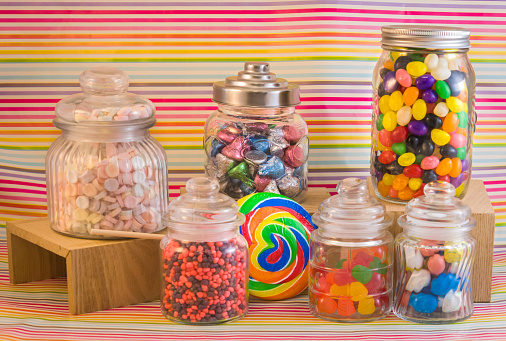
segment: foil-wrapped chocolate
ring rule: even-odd
[[[249,166],[249,173],[251,178],[254,178],[255,175],[258,170],[258,166],[263,163],[267,161],[267,155],[263,152],[255,150],[250,150],[245,154],[244,159],[248,164]]]
[[[226,156],[220,153],[215,157],[215,162],[217,167],[216,176],[217,178],[221,178],[223,176],[231,169],[237,165],[236,161],[226,157]]]
[[[224,176],[218,179],[220,187],[220,191],[225,192],[228,185],[230,181],[230,178],[228,176]]]
[[[299,167],[304,163],[305,159],[305,157],[304,152],[300,146],[296,145],[295,146],[291,146],[286,149],[284,159],[287,164],[295,168]]]
[[[284,125],[282,129],[284,138],[288,141],[293,144],[297,143],[302,137],[305,134],[302,130],[297,127],[290,125]]]
[[[279,190],[281,194],[292,198],[296,196],[300,193],[301,189],[302,188],[300,179],[294,176],[290,175],[285,175],[285,176],[277,180],[277,185]]]
[[[252,188],[247,185],[247,184],[243,182],[240,186],[241,191],[245,194],[243,195],[248,195],[254,193],[255,191],[255,187]]]
[[[230,178],[241,180],[244,183],[249,187],[253,188],[257,188],[254,182],[249,176],[249,168],[248,163],[243,161],[238,165],[228,171],[228,174]]]
[[[261,176],[269,176],[275,179],[276,179],[280,177],[285,174],[285,167],[282,160],[276,156],[273,156],[268,160],[264,163],[260,165],[259,166],[258,174]]]
[[[267,185],[263,191],[263,192],[267,192],[271,193],[282,194],[279,191],[278,187],[275,180],[271,180],[268,185]]]
[[[254,179],[256,186],[258,192],[263,192],[266,187],[272,180],[272,178],[268,177],[264,177],[260,176],[257,174]]]
[[[221,152],[221,150],[226,146],[224,143],[217,141],[219,140],[214,140],[212,144],[211,157],[216,157],[217,154]]]
[[[268,124],[267,124],[263,122],[253,122],[251,123],[246,123],[245,126],[246,130],[250,133],[266,134],[267,133],[269,128]]]
[[[246,152],[250,150],[250,146],[247,141],[243,136],[239,136],[231,143],[223,148],[221,152],[224,155],[231,159],[233,159],[237,161],[242,161]]]
[[[271,154],[280,158],[283,158],[284,154],[284,150],[289,146],[289,143],[281,136],[269,136],[268,141],[269,139],[270,147],[270,152]]]
[[[252,140],[252,149],[260,151],[266,153],[264,154],[268,154],[270,151],[270,143],[268,139],[256,139]]]
[[[235,199],[238,199],[245,195],[244,194],[240,188],[240,186],[242,182],[240,180],[236,179],[231,179],[226,188],[225,189],[224,193]]]
[[[241,130],[234,126],[227,126],[219,131],[216,136],[221,140],[227,143],[231,143],[232,142],[238,137],[241,132]]]

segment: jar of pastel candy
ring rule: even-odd
[[[215,179],[200,177],[189,180],[186,185],[187,193],[171,201],[167,215],[163,218],[169,232],[161,243],[163,258],[163,287],[161,297],[161,311],[167,319],[185,324],[214,324],[232,321],[245,316],[248,310],[248,283],[249,279],[248,268],[248,244],[239,231],[239,227],[245,220],[244,214],[240,213],[237,203],[229,197],[220,193],[219,182]]]
[[[447,182],[430,182],[424,189],[425,195],[411,200],[406,207],[406,214],[398,218],[398,223],[404,230],[398,235],[395,241],[397,278],[396,294],[393,311],[400,318],[416,322],[432,324],[452,323],[466,319],[473,314],[473,299],[470,285],[476,242],[468,233],[477,225],[469,207],[455,197],[455,188]]]
[[[385,207],[376,199],[370,196],[366,182],[356,178],[346,178],[337,187],[338,194],[324,201],[312,218],[314,224],[319,227],[311,233],[310,243],[309,280],[309,304],[311,312],[316,316],[328,320],[342,322],[363,322],[375,320],[386,316],[390,310],[393,298],[393,236],[387,229],[392,223],[392,219],[385,212]]]
[[[297,201],[303,200],[307,191],[307,162],[309,149],[307,125],[301,116],[295,112],[295,105],[300,104],[299,86],[280,78],[270,72],[269,63],[257,62],[247,62],[238,76],[229,77],[224,81],[215,83],[213,87],[213,101],[218,104],[218,109],[208,118],[205,126],[204,147],[206,155],[205,166],[207,176],[219,179],[221,191],[236,199],[255,192],[269,192],[282,194]]]
[[[383,51],[375,67],[373,77],[371,176],[375,191],[380,198],[394,202],[405,203],[414,197],[422,196],[424,186],[431,181],[444,181],[452,184],[456,189],[457,197],[462,198],[466,193],[471,175],[472,151],[472,140],[476,122],[474,107],[475,99],[475,75],[467,54],[469,47],[469,30],[451,27],[395,25],[382,27],[382,45]]]
[[[48,198],[48,212],[51,229],[70,236],[89,238],[112,238],[90,235],[91,229],[116,230],[151,233],[162,229],[161,218],[166,212],[168,200],[167,169],[167,161],[164,149],[149,133],[149,128],[155,125],[155,108],[151,101],[127,92],[129,77],[120,70],[108,67],[97,67],[84,71],[80,77],[80,84],[83,92],[65,98],[56,105],[56,117],[52,123],[62,131],[62,135],[52,143],[46,157],[46,174]]]

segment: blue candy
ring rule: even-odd
[[[252,148],[256,150],[261,151],[267,154],[271,153],[270,152],[269,145],[269,141],[266,139],[254,139],[256,140],[252,140]]]
[[[302,166],[300,166],[294,169],[293,174],[295,176],[300,177],[298,178],[303,178],[304,166],[303,164]]]
[[[241,182],[240,188],[244,194],[244,195],[248,195],[253,193],[254,191],[255,193],[255,188],[248,187],[244,182]]]
[[[261,176],[269,176],[275,179],[276,179],[282,176],[285,172],[285,168],[282,160],[276,156],[273,156],[264,163],[260,165],[259,166],[258,174]]]
[[[432,89],[427,89],[429,90],[425,90],[422,95],[422,99],[427,103],[435,103],[438,99],[439,98],[437,92]]]
[[[423,91],[429,89],[435,84],[435,80],[432,75],[428,74],[426,74],[417,78],[415,82],[415,86],[420,90]]]
[[[211,157],[217,157],[215,156],[221,152],[221,151],[225,146],[225,144],[220,142],[218,143],[214,143],[216,140],[212,142],[213,147],[211,153]]]
[[[451,96],[455,96],[454,97],[458,96],[465,86],[465,82],[463,73],[457,70],[452,70],[451,72],[451,76],[447,79],[445,81],[448,85],[450,88],[451,92]]]
[[[438,301],[436,296],[421,292],[418,294],[412,293],[409,299],[409,303],[417,312],[430,314],[435,311],[437,307]]]
[[[432,294],[440,296],[444,296],[451,290],[456,290],[458,286],[460,281],[460,277],[457,278],[454,274],[448,273],[450,274],[441,273],[439,276],[432,280],[431,285],[431,290]]]

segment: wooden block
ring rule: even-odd
[[[492,271],[493,265],[493,255],[495,224],[495,214],[489,198],[482,180],[472,179],[471,180],[467,193],[462,201],[472,209],[472,216],[476,219],[477,223],[476,227],[472,230],[471,235],[477,240],[477,245],[473,268],[472,272],[471,285],[475,302],[490,302],[491,298]],[[387,210],[392,216],[394,220],[394,224],[390,227],[390,232],[395,236],[403,230],[397,225],[397,218],[405,213],[406,205],[387,202],[382,200]],[[370,178],[368,178],[368,183],[371,195],[376,196],[373,189],[372,183]]]
[[[161,251],[157,240],[136,239],[120,240],[91,240],[74,238],[61,235],[51,230],[47,218],[38,218],[7,223],[8,255],[10,280],[13,284],[58,277],[67,276],[70,314],[79,314],[135,304],[159,299],[161,292]]]

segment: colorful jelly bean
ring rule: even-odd
[[[421,165],[420,165],[422,169],[427,170],[435,169],[439,164],[440,163],[439,159],[435,156],[427,156],[422,160]]]
[[[408,201],[412,199],[415,193],[414,189],[413,191],[409,186],[407,186],[401,190],[398,191],[398,198],[402,200]]]
[[[398,161],[399,165],[404,166],[402,167],[407,167],[411,165],[415,162],[416,158],[416,156],[412,153],[403,153],[399,156]],[[398,152],[397,154],[399,155]]]
[[[434,90],[430,89],[426,90],[425,90],[422,95],[422,99],[427,103],[434,103],[438,100],[438,96],[436,92]]]
[[[383,126],[387,131],[391,131],[394,130],[397,125],[397,116],[395,112],[391,111],[388,111],[383,118]]]
[[[452,166],[451,170],[448,174],[450,177],[455,178],[459,176],[461,174],[462,170],[462,163],[460,159],[456,157],[457,158],[452,158],[451,161]]]
[[[397,175],[393,182],[392,187],[394,190],[399,191],[403,189],[408,185],[409,180],[408,176],[407,178],[404,174],[401,174]]]
[[[402,69],[398,69],[395,73],[395,77],[398,83],[404,87],[410,87],[412,84],[412,79],[410,75],[407,70]]]
[[[401,126],[406,126],[410,121],[412,117],[411,107],[407,106],[404,106],[398,110],[397,115],[397,124],[399,124]]]
[[[383,183],[387,186],[391,186],[393,183],[394,178],[395,180],[395,176],[387,173],[385,173],[382,178]]]
[[[450,97],[451,93],[450,87],[448,85],[445,81],[440,80],[435,83],[435,90],[438,96],[443,99],[446,99]]]
[[[384,197],[388,197],[390,188],[391,188],[391,184],[390,186],[387,186],[383,181],[379,181],[381,182],[378,182],[378,186],[377,187],[379,194],[383,196]]]
[[[379,161],[380,162],[384,164],[389,164],[397,158],[397,156],[395,152],[388,150],[386,150],[382,152],[378,159]]]
[[[397,90],[399,86],[399,84],[396,79],[395,74],[396,73],[392,71],[388,73],[387,74],[384,79],[383,82],[384,89],[389,93],[391,93]]]
[[[406,69],[409,74],[414,77],[418,77],[426,73],[427,69],[427,66],[422,62],[416,61],[414,61],[407,64]]]
[[[406,176],[410,178],[421,178],[423,174],[423,169],[417,164],[412,164],[403,169],[403,174]],[[416,158],[415,161],[416,163]]]
[[[457,114],[453,112],[450,112],[444,119],[442,127],[443,130],[449,133],[453,132],[458,128],[459,124],[459,118]]]
[[[415,86],[421,91],[423,91],[431,88],[435,83],[435,79],[429,74],[425,74],[417,78],[415,82]]]
[[[403,126],[398,126],[391,132],[390,137],[393,143],[399,143],[405,141],[408,136],[409,132],[407,128]]]
[[[388,104],[390,97],[390,95],[385,95],[381,97],[378,103],[379,107],[380,110],[382,114],[386,114],[388,111],[392,111],[391,110]]]
[[[451,171],[453,166],[452,161],[452,159],[448,158],[444,158],[443,161],[442,159],[436,169],[436,173],[440,176],[443,176],[449,174]]]
[[[378,139],[381,144],[386,147],[391,147],[393,143],[393,142],[391,139],[391,132],[385,129],[382,129],[378,134]]]
[[[409,122],[408,126],[407,126],[410,133],[417,136],[422,136],[426,134],[427,134],[428,130],[427,126],[421,121],[417,120],[412,120],[414,121]]]
[[[460,112],[464,110],[464,104],[462,101],[455,97],[449,97],[446,101],[446,103],[449,109],[450,110],[454,112]]]
[[[464,135],[456,133],[452,133],[451,135],[450,133],[450,138],[449,143],[454,147],[458,149],[463,147],[466,145],[467,141],[466,137]]]
[[[434,129],[438,129],[442,127],[443,121],[441,118],[432,113],[428,113],[423,119],[423,121],[430,130]]]
[[[403,94],[399,91],[394,91],[390,96],[388,103],[389,106],[393,111],[397,111],[402,107],[404,103],[403,98]]]
[[[418,121],[423,119],[427,113],[427,107],[426,102],[422,99],[417,99],[413,105],[412,108],[412,114],[415,119],[418,120]]]
[[[459,112],[457,114],[459,122],[458,127],[464,129],[468,128],[467,127],[467,113],[466,113],[463,111]]]
[[[448,114],[449,110],[449,109],[446,103],[444,102],[439,102],[434,109],[434,114],[440,117],[444,117]]]
[[[410,87],[406,89],[403,94],[403,101],[406,106],[412,106],[418,98],[419,96],[419,89],[415,87]]]
[[[392,147],[392,151],[394,152],[398,155],[404,155],[402,154],[406,153],[406,144],[403,142],[399,142],[401,143],[393,143]]]
[[[408,184],[409,188],[415,192],[422,186],[423,182],[421,178],[410,178]],[[413,194],[414,196],[414,193]]]
[[[445,131],[440,129],[433,129],[431,132],[431,138],[434,143],[440,146],[444,146],[445,145],[451,141],[451,135]]]
[[[424,63],[427,67],[428,71],[431,71],[437,67],[438,65],[439,58],[438,57],[436,54],[428,54],[425,59],[424,62]]]

